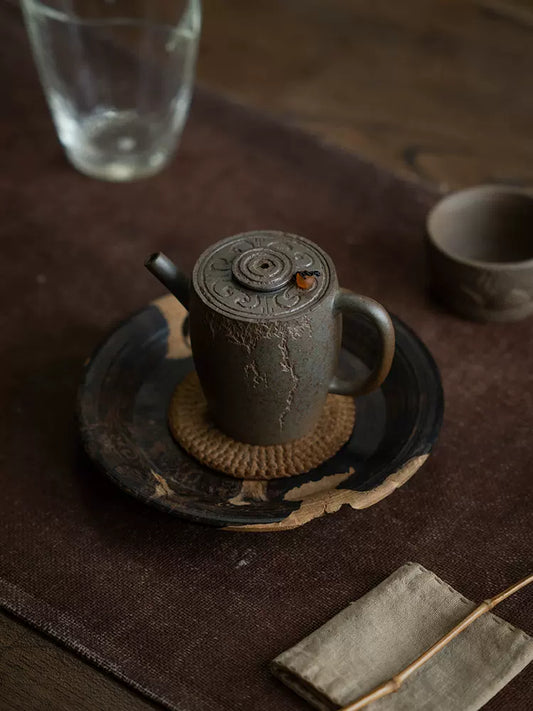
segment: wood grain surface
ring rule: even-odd
[[[0,710],[13,711],[149,711],[159,708],[124,685],[93,667],[75,655],[4,613],[0,617]]]
[[[207,0],[204,4],[204,25],[199,61],[198,79],[239,101],[256,106],[402,174],[432,182],[443,188],[493,181],[533,186],[533,93],[531,83],[533,60],[533,0],[406,0],[402,2],[350,0],[266,0],[221,2]]]
[[[533,93],[531,83],[533,60],[533,0],[372,0],[234,0],[230,3],[204,0],[204,24],[197,76],[202,83],[238,101],[266,111],[407,176],[432,182],[442,189],[488,181],[533,186]],[[155,706],[9,616],[0,614],[0,711],[147,710]]]

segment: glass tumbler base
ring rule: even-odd
[[[168,127],[163,127],[132,112],[118,112],[106,111],[98,115],[94,115],[77,125],[63,141],[67,156],[76,169],[91,177],[116,182],[129,181],[151,176],[158,172],[168,163],[176,148],[174,135],[169,133]]]

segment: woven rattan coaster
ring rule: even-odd
[[[334,455],[351,436],[355,420],[355,404],[353,398],[329,394],[321,417],[313,432],[300,439],[285,444],[260,446],[238,442],[218,430],[208,416],[207,405],[196,372],[191,372],[176,388],[169,407],[168,417],[170,429],[177,442],[190,454],[207,466],[238,478],[253,479],[271,479],[304,473],[319,465]]]

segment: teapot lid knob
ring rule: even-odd
[[[262,246],[247,250],[239,255],[232,263],[232,274],[234,279],[243,286],[254,291],[266,292],[278,290],[290,282],[294,272],[294,266],[290,257],[281,250],[271,246]]]

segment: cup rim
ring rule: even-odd
[[[49,5],[46,0],[22,0],[21,5],[22,9],[26,12],[38,11],[43,15],[49,18],[62,21],[70,22],[74,20],[80,20],[84,24],[91,24],[128,23],[132,19],[130,15],[120,13],[115,17],[87,19],[82,18],[73,11],[69,11],[62,9],[58,9]],[[192,10],[192,15],[194,35],[197,39],[201,29],[202,19],[202,5],[201,0],[184,0],[184,8],[178,21],[170,23],[159,23],[152,20],[142,20],[141,24],[147,26],[155,26],[160,24],[174,30],[175,31],[182,24],[185,14],[189,8]]]
[[[484,184],[466,188],[451,192],[440,199],[430,210],[426,219],[426,235],[431,247],[439,252],[452,261],[473,268],[494,271],[499,271],[503,269],[519,270],[533,268],[533,257],[518,261],[487,261],[463,257],[444,247],[436,240],[432,224],[438,211],[447,204],[461,197],[472,196],[482,196],[492,193],[500,195],[504,194],[517,196],[525,198],[533,205],[533,194],[525,189],[489,184]]]

